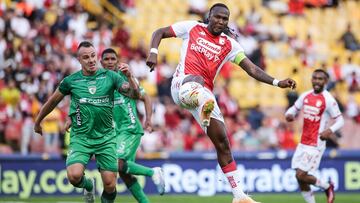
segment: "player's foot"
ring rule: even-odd
[[[259,203],[261,202],[257,202],[252,199],[253,198],[247,197],[246,198],[240,199],[234,198],[232,202],[233,203]]]
[[[94,203],[95,201],[95,188],[94,179],[92,178],[91,180],[93,185],[93,189],[90,192],[88,191],[84,188],[84,197],[85,203]]]
[[[154,167],[153,169],[154,171],[154,175],[153,173],[152,179],[154,183],[155,184],[159,194],[162,195],[165,193],[165,181],[162,169],[159,167]]]
[[[210,117],[213,110],[214,110],[215,104],[214,100],[210,99],[211,100],[206,101],[202,108],[201,115],[201,122],[202,126],[207,127],[210,125],[210,118],[212,117]]]
[[[331,181],[330,184],[329,188],[325,190],[325,191],[327,198],[327,203],[333,203],[335,199],[335,196],[334,185]]]

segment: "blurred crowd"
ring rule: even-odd
[[[100,54],[105,48],[114,47],[118,52],[122,62],[129,63],[132,70],[153,100],[153,123],[155,131],[142,137],[141,152],[178,151],[204,151],[213,150],[212,144],[189,113],[173,104],[170,95],[170,81],[176,65],[167,61],[166,57],[162,57],[154,73],[150,74],[145,62],[148,48],[141,42],[134,47],[129,45],[131,35],[128,28],[120,21],[113,25],[100,16],[95,16],[84,10],[79,1],[65,0],[28,0],[24,1],[1,1],[0,8],[0,154],[13,153],[27,154],[32,153],[50,153],[61,154],[66,146],[64,124],[69,107],[69,97],[60,103],[56,109],[46,117],[43,123],[44,136],[35,135],[33,131],[34,120],[40,108],[53,92],[64,77],[80,69],[75,55],[77,46],[83,40],[91,41]],[[229,94],[228,82],[215,88],[215,93],[225,120],[230,141],[233,149],[240,150],[294,149],[299,140],[300,132],[293,124],[284,123],[283,119],[270,115],[259,105],[246,109],[240,109],[238,101]],[[286,58],[281,49],[281,45],[285,43],[291,47],[288,54],[295,54],[302,59],[304,66],[308,66],[321,59],[322,55],[311,35],[304,42],[295,36],[287,36],[280,21],[272,26],[263,26],[261,16],[254,7],[249,13],[241,13],[231,25],[247,54],[257,65],[266,68],[265,57],[274,58]],[[339,85],[345,85],[349,92],[358,92],[360,88],[360,64],[350,56],[346,63],[342,63],[335,57],[332,64],[322,64],[330,72],[331,78],[328,89],[332,89]],[[356,52],[360,49],[359,42],[352,31],[351,23],[340,38],[346,49]],[[353,98],[347,103],[341,105],[346,116],[355,122],[360,123],[359,106]],[[122,13],[133,12],[135,5],[134,1],[114,1]],[[230,64],[225,67],[219,76],[225,79],[230,78],[232,68]],[[288,94],[289,106],[295,101],[299,93]],[[144,114],[143,105],[139,102],[139,114],[142,119]],[[302,15],[301,10],[295,14]],[[298,72],[295,67],[292,73]],[[267,46],[263,46],[266,41]]]

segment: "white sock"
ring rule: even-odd
[[[301,193],[303,197],[307,203],[316,203],[315,198],[315,197],[312,191],[302,191]]]
[[[232,162],[222,168],[222,170],[225,175],[226,176],[231,188],[233,195],[234,198],[239,199],[243,199],[247,197],[247,196],[243,191],[241,185],[241,178],[240,173],[237,169],[237,166],[235,161],[232,161]]]
[[[321,180],[317,178],[315,185],[316,186],[320,188],[325,190],[329,188],[330,186],[330,184],[328,182],[322,181]]]

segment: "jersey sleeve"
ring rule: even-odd
[[[114,90],[119,90],[119,89],[124,87],[124,85],[128,85],[128,81],[127,83],[120,75],[115,72],[111,71],[108,71],[108,74],[110,74],[110,76],[112,79],[114,86]]]
[[[245,52],[241,45],[236,41],[232,38],[228,37],[229,41],[230,40],[232,48],[228,55],[228,60],[234,63],[239,64],[243,58],[244,59],[246,57],[245,54]]]
[[[331,96],[329,96],[331,95],[327,96],[326,103],[327,108],[326,111],[330,114],[331,118],[336,118],[340,116],[341,114],[341,112],[339,108],[338,104],[335,99]]]
[[[68,78],[66,77],[60,82],[59,87],[59,91],[64,95],[69,95],[71,90],[71,85]]]
[[[298,112],[299,111],[302,109],[304,100],[307,94],[308,94],[307,92],[302,94],[301,94],[297,100],[295,101],[294,106]]]
[[[175,23],[169,27],[171,28],[171,29],[175,37],[183,38],[187,38],[186,37],[193,26],[194,28],[194,26],[199,23],[196,21],[182,21],[180,22]]]

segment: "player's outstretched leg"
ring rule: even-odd
[[[325,191],[327,198],[327,203],[334,203],[335,198],[335,194],[334,185],[330,180],[329,185],[329,186]]]
[[[138,203],[150,203],[150,202],[143,190],[143,189],[140,185],[137,180],[133,175],[122,172],[119,172],[119,174],[121,178],[124,182],[131,193]]]
[[[160,195],[163,195],[165,192],[165,181],[163,173],[161,168],[159,167],[152,168],[141,165],[136,163],[132,161],[127,161],[123,159],[119,159],[119,172],[122,172],[134,175],[141,175],[149,177],[151,177]]]

